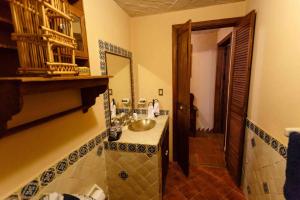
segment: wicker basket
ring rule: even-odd
[[[17,44],[20,64],[22,66],[17,70],[21,74],[51,75],[62,74],[72,74],[77,75],[78,73],[77,65],[75,63],[75,52],[76,44],[73,35],[72,24],[72,20],[69,14],[68,3],[64,0],[9,0],[11,9],[15,33],[12,34],[12,39],[16,40]]]

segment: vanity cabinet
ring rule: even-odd
[[[168,170],[169,156],[169,122],[168,124],[169,119],[168,115],[160,115],[159,117],[155,118],[156,124],[151,130],[136,132],[126,128],[123,129],[121,137],[118,141],[109,141],[105,139],[104,143],[107,178],[109,200],[131,199],[144,200],[162,200],[164,189],[165,191],[166,179]]]
[[[169,124],[167,123],[164,130],[162,137],[161,148],[161,157],[162,175],[162,190],[164,194],[165,192],[166,184],[166,180],[168,171],[169,159]]]

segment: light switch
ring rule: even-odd
[[[159,89],[158,92],[159,96],[163,96],[163,89]]]

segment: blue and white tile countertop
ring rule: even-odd
[[[123,127],[122,132],[122,134],[119,140],[117,141],[112,142],[104,141],[105,148],[106,150],[121,151],[133,152],[142,153],[156,153],[159,148],[162,135],[168,123],[169,116],[167,115],[161,115],[156,118],[153,119],[157,122],[156,123],[155,127],[149,130],[145,131],[136,132],[128,129],[128,126]],[[139,115],[138,118],[143,119],[147,117],[144,115]]]

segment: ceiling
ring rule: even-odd
[[[194,8],[207,6],[221,4],[243,1],[245,0],[114,0],[118,5],[126,11],[129,15],[133,17],[140,16],[155,14],[169,12],[173,11],[189,9]]]

